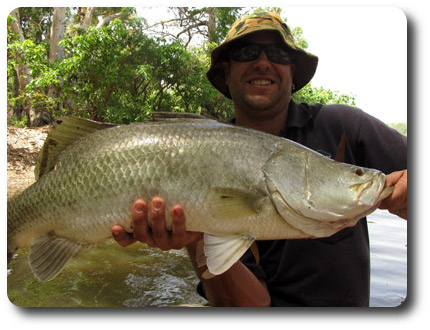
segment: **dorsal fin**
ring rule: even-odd
[[[57,159],[61,152],[81,138],[96,131],[112,127],[118,126],[118,125],[107,123],[102,123],[86,119],[74,117],[63,117],[55,121],[53,128],[49,132],[37,160],[35,168],[35,177],[37,181],[42,176],[47,173],[55,166]]]
[[[151,121],[157,121],[175,119],[215,119],[210,117],[201,115],[200,114],[183,112],[164,112],[160,111],[158,112],[153,112],[151,113],[152,117]]]

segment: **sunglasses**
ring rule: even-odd
[[[282,64],[286,65],[294,63],[294,55],[293,51],[281,43],[270,44],[246,43],[233,46],[230,51],[230,55],[233,60],[240,62],[247,62],[254,61],[258,59],[263,50],[270,61],[278,64]]]

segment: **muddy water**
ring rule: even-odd
[[[85,250],[72,260],[59,276],[48,282],[38,282],[32,275],[27,262],[28,258],[28,251],[20,251],[19,255],[11,262],[8,272],[8,296],[11,302],[19,306],[33,306],[96,307],[136,307],[167,306],[183,304],[203,304],[207,302],[198,295],[195,289],[198,281],[193,270],[185,251],[173,251],[165,252],[138,244],[125,248],[120,247],[113,240],[109,240],[92,249]]]
[[[12,261],[8,273],[8,297],[15,305],[22,306],[108,307],[134,307],[167,306],[183,304],[203,304],[207,302],[197,294],[195,288],[198,282],[185,251],[173,251],[165,252],[147,247],[142,244],[135,244],[126,248],[121,248],[113,240],[104,242],[95,248],[83,251],[75,258],[69,264],[58,277],[49,282],[37,282],[31,273],[27,261],[29,252],[20,250],[17,258]],[[406,298],[407,292],[407,222],[384,211],[379,210],[368,217],[371,255],[371,291],[370,306],[377,307],[399,306]]]

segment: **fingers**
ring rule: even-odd
[[[147,244],[151,246],[155,246],[155,242],[152,235],[148,221],[148,207],[146,203],[143,199],[139,199],[134,202],[132,209],[132,221],[133,235],[136,240]]]
[[[180,249],[185,246],[188,242],[186,241],[187,237],[185,222],[185,213],[180,205],[175,205],[172,209],[172,222],[173,220],[171,241],[170,243],[173,249]]]
[[[171,209],[172,223],[172,231],[168,230],[166,224],[165,202],[160,196],[155,196],[151,203],[151,208],[148,215],[148,206],[143,199],[136,200],[132,209],[132,224],[133,234],[127,234],[121,226],[117,225],[112,227],[112,232],[116,241],[122,246],[127,246],[137,241],[145,243],[152,247],[157,247],[163,250],[180,249],[197,240],[202,238],[203,233],[197,232],[186,231],[186,220],[185,213],[180,205],[176,205]]]
[[[169,237],[169,233],[166,227],[165,216],[165,204],[163,199],[159,197],[154,197],[152,201],[151,214],[152,234],[152,238],[156,246],[163,250],[167,250],[171,249],[169,242],[170,238]]]
[[[187,231],[186,226],[186,219],[184,211],[180,205],[175,205],[172,209],[172,216],[173,226],[172,231],[171,244],[172,248],[176,249],[180,249],[200,240],[203,239],[203,233],[201,232]]]
[[[394,172],[386,176],[386,187],[395,186],[392,194],[384,200],[382,202],[380,206],[381,209],[388,209],[389,212],[403,218],[403,219],[407,219],[407,170],[402,171]]]
[[[111,228],[114,239],[123,247],[125,247],[135,242],[136,242],[136,240],[133,236],[128,233],[125,232],[124,228],[118,225],[115,225]]]

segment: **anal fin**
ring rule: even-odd
[[[30,248],[30,266],[36,278],[42,281],[49,281],[56,277],[62,270],[65,266],[68,260],[80,252],[82,248],[86,247],[87,245],[77,242],[69,240],[65,238],[59,237],[52,233],[49,233],[38,238],[33,241]]]

